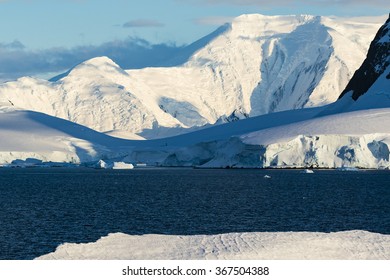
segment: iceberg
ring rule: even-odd
[[[300,172],[301,173],[308,174],[312,174],[315,172],[313,170],[309,169],[305,169]]]
[[[130,163],[120,162],[114,162],[108,163],[103,160],[99,160],[94,166],[95,168],[100,169],[133,169],[134,167],[134,165]]]
[[[132,169],[134,168],[133,164],[129,163],[121,162],[114,162],[112,168],[113,169]]]

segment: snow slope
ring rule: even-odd
[[[55,252],[37,258],[43,260],[63,259],[68,260],[82,259],[91,260],[103,259],[110,260],[119,259],[128,260],[141,259],[186,260],[197,259],[212,260],[219,259],[223,260],[242,259],[246,260],[251,259],[283,260],[290,259],[307,259],[312,260],[321,259],[384,260],[390,258],[390,236],[362,231],[345,231],[347,232],[327,233],[295,232],[255,233],[232,233],[208,236],[204,235],[193,236],[135,235],[128,235],[120,233],[110,234],[94,243],[80,244],[72,244],[66,243],[58,247]]]
[[[258,127],[269,127],[276,124],[283,124],[309,117],[316,113],[317,109],[299,110],[285,116],[284,112],[276,113],[276,119],[271,115],[262,116],[265,122],[258,122],[257,118],[243,120],[245,125],[236,122],[170,138],[166,138],[158,140],[140,141],[132,141],[111,137],[74,123],[38,112],[28,111],[16,108],[8,103],[0,104],[0,164],[8,164],[15,160],[24,160],[31,158],[45,161],[78,163],[82,162],[97,161],[102,158],[109,159],[120,157],[127,157],[127,162],[143,162],[151,164],[160,164],[173,152],[183,147],[190,146],[203,142],[222,140],[230,137],[235,134],[249,132]]]
[[[324,105],[335,101],[366,55],[368,46],[385,17],[361,18],[338,18],[307,16],[279,16],[243,15],[184,49],[174,61],[167,62],[165,67],[125,71],[107,57],[95,58],[76,66],[58,80],[46,81],[27,77],[0,85],[0,102],[10,102],[20,108],[41,112],[75,122],[101,132],[105,132],[136,140],[140,136],[150,139],[179,134],[189,129],[211,124],[227,122],[277,111]]]
[[[16,160],[37,159],[46,162],[62,162],[79,163],[98,159],[105,155],[114,156],[121,153],[122,146],[126,145],[126,150],[130,146],[128,141],[120,139],[116,139],[77,124],[64,120],[36,112],[23,110],[16,110],[7,106],[0,106],[0,164],[9,164]]]
[[[389,168],[390,132],[390,126],[384,125],[390,123],[390,109],[377,109],[356,111],[324,116],[312,117],[302,120],[298,120],[321,110],[322,108],[316,108],[308,111],[302,110],[289,111],[261,116],[188,134],[166,139],[159,145],[147,148],[142,147],[134,148],[126,159],[130,161],[139,161],[151,164],[156,161],[165,166],[171,166],[234,167],[238,168],[243,167],[259,168],[274,167],[294,167],[298,168],[317,167],[327,168],[348,167],[371,168]],[[158,161],[155,156],[152,161],[148,158],[153,150],[156,156],[159,152],[161,156]],[[284,118],[281,122],[279,118]]]
[[[331,167],[389,168],[390,126],[384,125],[390,123],[390,109],[380,109],[362,110],[324,116],[315,117],[323,108],[295,110],[269,114],[169,138],[145,141],[131,141],[110,137],[76,124],[40,113],[28,111],[17,111],[3,108],[0,114],[0,164],[8,163],[16,159],[36,158],[45,161],[63,161],[76,163],[94,161],[104,158],[133,163],[146,163],[150,165],[177,166],[229,167]]]

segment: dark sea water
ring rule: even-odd
[[[162,234],[177,235],[212,234],[233,232],[296,231],[327,232],[350,230],[365,230],[390,235],[390,171],[343,172],[331,170],[317,171],[313,174],[301,174],[299,170],[215,170],[181,169],[98,170],[88,169],[53,169],[0,169],[0,259],[30,259],[54,251],[57,246],[65,242],[92,242],[109,233],[121,232],[129,234]],[[263,178],[267,173],[271,179]]]

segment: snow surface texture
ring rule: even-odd
[[[94,243],[80,244],[62,244],[54,252],[37,258],[42,260],[65,259],[65,260],[84,259],[94,260],[101,259],[111,260],[118,259],[126,260],[139,259],[189,260],[240,259],[253,259],[282,260],[293,259],[302,260],[328,259],[377,260],[390,259],[390,236],[362,231],[345,231],[347,232],[327,233],[293,232],[257,233],[233,233],[208,236],[204,235],[190,236],[139,235],[127,235],[122,233],[110,234]]]
[[[335,101],[365,57],[369,44],[385,17],[359,18],[344,18],[303,16],[265,16],[256,14],[241,16],[184,49],[174,61],[167,62],[165,67],[125,71],[107,57],[94,58],[75,67],[58,80],[46,81],[27,77],[0,85],[0,101],[23,109],[41,112],[75,122],[96,130],[129,139],[156,138],[182,133],[186,130],[216,123],[222,123],[278,111],[324,105]]]

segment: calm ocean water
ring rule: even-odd
[[[92,242],[109,233],[120,232],[131,234],[166,234],[175,235],[212,234],[234,232],[295,231],[328,232],[360,229],[390,235],[390,171],[345,172],[328,170],[318,171],[313,174],[301,174],[299,170],[215,170],[181,169],[97,170],[89,169],[53,169],[0,169],[0,259],[30,259],[54,251],[58,245],[67,242]],[[271,179],[263,178],[267,173]]]

